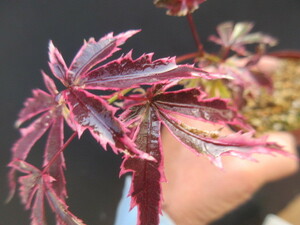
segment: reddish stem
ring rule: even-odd
[[[70,137],[64,144],[58,152],[55,153],[57,154],[55,154],[44,168],[42,172],[43,174],[46,173],[49,168],[55,161],[66,148],[72,141],[77,135],[77,132],[74,132]]]
[[[230,47],[223,47],[221,50],[220,54],[220,58],[224,61],[228,58],[230,51]]]
[[[187,60],[197,58],[195,57],[200,56],[200,53],[198,52],[192,52],[194,53],[190,53],[180,56],[176,57],[176,63],[179,63]]]
[[[280,51],[272,52],[266,55],[268,55],[273,56],[281,58],[292,58],[299,59],[300,57],[300,51],[294,50],[282,50]]]
[[[141,101],[145,101],[149,99],[148,98],[141,96],[142,97],[136,96],[124,96],[120,95],[122,96],[118,96],[118,99],[122,100],[126,99],[131,100]]]
[[[203,43],[202,45],[201,40],[196,28],[194,21],[194,20],[191,13],[188,13],[186,17],[187,17],[188,22],[193,36],[195,42],[200,56],[203,56],[204,54],[203,47]]]

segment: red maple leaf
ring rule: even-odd
[[[54,178],[44,173],[32,165],[21,160],[13,160],[9,165],[10,167],[23,173],[27,174],[19,178],[20,188],[20,195],[23,203],[26,207],[26,209],[31,209],[31,224],[38,225],[46,225],[45,210],[44,208],[45,196],[51,209],[55,213],[57,220],[57,224],[74,225],[84,225],[84,223],[70,212],[67,206],[60,196],[59,197],[54,189],[53,184]]]
[[[146,147],[135,143],[127,134],[129,131],[123,123],[115,115],[117,108],[107,103],[106,98],[87,91],[88,89],[99,90],[118,90],[135,87],[144,84],[152,84],[164,81],[188,77],[202,77],[208,79],[214,79],[218,75],[212,75],[202,70],[189,65],[176,65],[175,58],[167,58],[152,60],[153,54],[145,54],[134,60],[130,53],[117,59],[101,65],[102,62],[112,56],[126,40],[139,31],[131,30],[115,36],[111,33],[97,41],[92,38],[85,42],[76,55],[68,68],[61,54],[51,41],[49,45],[49,66],[54,76],[59,79],[66,88],[59,93],[53,80],[43,72],[44,81],[49,93],[43,91],[39,89],[33,91],[33,97],[27,99],[16,123],[18,127],[27,122],[32,122],[25,128],[20,128],[21,138],[17,140],[12,149],[12,161],[10,175],[11,197],[14,192],[16,184],[14,178],[22,163],[26,161],[28,155],[35,143],[49,130],[48,136],[44,153],[44,169],[40,172],[33,172],[41,177],[36,175],[21,179],[22,190],[26,187],[35,187],[30,196],[36,195],[37,200],[31,207],[33,220],[32,224],[42,224],[41,220],[37,215],[43,212],[37,210],[43,203],[43,196],[46,195],[49,203],[53,209],[58,208],[63,211],[66,207],[65,201],[66,193],[64,171],[65,165],[62,151],[65,147],[64,140],[64,120],[80,137],[85,130],[89,130],[93,137],[101,144],[104,149],[109,145],[115,153],[123,152],[138,160],[148,160],[159,163],[149,152],[138,149]],[[57,221],[63,220],[64,216],[61,211],[53,210],[57,215]],[[30,191],[21,191],[21,197],[26,200]],[[44,185],[46,177],[51,177],[51,182],[46,182],[48,189]],[[66,224],[75,224],[67,218]],[[19,162],[18,166],[12,162]],[[35,183],[37,178],[39,182]]]
[[[121,169],[121,174],[128,172],[132,172],[133,177],[130,192],[132,198],[131,207],[138,206],[138,224],[159,224],[159,213],[161,213],[161,203],[162,199],[161,190],[161,182],[165,180],[163,168],[163,152],[160,139],[160,132],[162,124],[167,128],[176,139],[197,155],[204,154],[218,167],[222,167],[221,158],[222,155],[230,155],[253,160],[250,156],[254,153],[264,153],[269,154],[278,153],[287,154],[280,147],[273,143],[267,143],[264,138],[258,139],[253,139],[253,133],[237,133],[224,137],[219,136],[217,132],[210,132],[193,128],[188,126],[174,117],[176,114],[198,120],[204,121],[210,123],[224,124],[243,126],[242,120],[235,110],[231,108],[227,105],[227,101],[217,98],[208,98],[198,89],[187,89],[176,91],[166,91],[164,85],[160,84],[148,89],[145,95],[130,96],[127,104],[127,108],[120,117],[132,128],[133,138],[138,146],[157,160],[151,161],[135,159],[125,156]]]

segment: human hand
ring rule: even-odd
[[[298,167],[298,162],[294,159],[280,155],[273,157],[269,155],[257,155],[253,156],[260,162],[257,163],[228,156],[222,157],[223,165],[224,169],[222,170],[213,165],[205,156],[197,156],[182,145],[176,140],[164,129],[163,137],[165,168],[166,177],[168,182],[163,184],[163,194],[164,196],[163,209],[173,220],[178,225],[204,225],[218,219],[249,199],[258,189],[268,182],[280,179],[297,171]],[[289,152],[296,153],[296,146],[295,141],[292,135],[286,132],[268,133],[268,140],[272,142],[276,142]],[[209,124],[197,122],[196,127],[206,130],[218,130],[219,127]],[[231,132],[228,128],[221,131],[225,135]],[[193,121],[193,126],[195,126],[195,121]]]

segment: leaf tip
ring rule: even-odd
[[[16,122],[15,120],[14,127],[14,128],[19,129],[22,123],[22,121],[18,120]]]
[[[52,40],[49,40],[48,46],[49,56],[50,61],[54,60],[53,59],[53,55],[56,49],[56,47],[54,45]]]
[[[49,51],[51,51],[55,48],[52,40],[49,40],[48,47]]]
[[[223,169],[223,165],[222,161],[221,156],[213,157],[214,156],[209,156],[209,159],[213,164],[214,165],[220,169]]]
[[[8,174],[9,191],[8,195],[5,200],[4,203],[7,204],[11,201],[15,194],[16,190],[16,183],[15,178],[16,174],[15,169],[11,169]],[[12,167],[12,162],[11,162],[6,166],[11,167]]]

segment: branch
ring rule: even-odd
[[[195,42],[200,56],[203,56],[204,54],[203,45],[200,39],[200,35],[199,37],[194,21],[194,20],[191,13],[188,13],[186,17],[187,17],[188,22],[193,36]]]
[[[42,172],[43,174],[46,173],[49,168],[55,161],[59,156],[66,148],[72,141],[77,135],[77,132],[74,132],[67,141],[62,147],[52,158],[49,162],[44,168]]]

